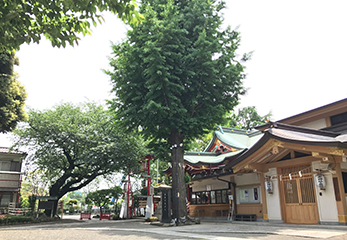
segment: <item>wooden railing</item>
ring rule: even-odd
[[[8,214],[11,215],[20,215],[25,216],[30,214],[31,213],[31,209],[29,208],[8,208]]]

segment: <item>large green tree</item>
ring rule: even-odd
[[[235,128],[243,129],[246,130],[250,130],[257,126],[264,124],[266,124],[270,119],[272,115],[271,111],[267,114],[263,116],[259,115],[257,111],[255,106],[248,106],[250,107],[245,107],[241,109],[239,109],[237,115],[234,111],[228,118],[229,120],[229,126]]]
[[[113,71],[108,72],[112,79],[115,98],[111,103],[111,107],[121,119],[121,124],[130,129],[140,129],[145,136],[152,141],[152,146],[160,147],[168,152],[171,146],[171,160],[173,172],[173,190],[179,192],[174,194],[174,215],[179,217],[186,216],[186,192],[183,156],[184,150],[184,143],[203,134],[205,129],[212,129],[216,123],[221,122],[225,113],[230,111],[239,103],[239,96],[245,92],[242,82],[245,76],[243,72],[244,68],[240,61],[248,59],[248,54],[243,55],[242,59],[237,57],[236,52],[240,43],[240,33],[228,27],[222,30],[223,17],[221,11],[225,6],[225,1],[197,0],[143,0],[139,11],[146,17],[146,22],[136,26],[132,25],[132,30],[128,31],[126,41],[113,46],[113,57],[110,63],[113,67]]]
[[[0,6],[0,51],[10,51],[18,49],[22,43],[39,42],[42,34],[51,41],[53,46],[65,46],[67,42],[72,45],[78,42],[78,34],[81,33],[85,35],[90,33],[91,22],[95,25],[103,19],[100,13],[107,10],[116,14],[124,21],[135,23],[139,22],[142,18],[136,10],[136,5],[134,0],[121,0],[117,1],[109,0],[4,0]]]
[[[25,102],[27,96],[24,88],[17,79],[17,75],[14,73],[13,68],[15,64],[17,65],[19,64],[18,60],[13,52],[0,52],[0,133],[5,133],[10,132],[16,128],[18,122],[27,120],[27,115],[24,110]]]
[[[125,134],[121,129],[115,128],[112,122],[112,116],[100,106],[90,103],[75,106],[70,104],[58,105],[51,110],[39,111],[29,110],[29,122],[15,131],[18,138],[15,146],[26,147],[33,152],[27,159],[35,166],[41,170],[45,177],[50,180],[49,192],[50,196],[55,196],[59,199],[68,192],[75,191],[87,185],[99,176],[104,176],[121,170],[129,172],[138,166],[138,160],[143,157],[145,151],[141,140],[129,134]]]
[[[121,187],[117,186],[114,187],[109,189],[107,189],[97,190],[97,191],[89,193],[86,197],[85,200],[86,204],[91,205],[95,205],[100,207],[100,211],[102,212],[102,208],[103,208],[107,205],[113,203],[110,201],[114,200],[116,205],[118,199],[120,195],[123,191]]]

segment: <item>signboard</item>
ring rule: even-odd
[[[38,207],[38,209],[53,209],[54,203],[50,201],[40,201]]]
[[[58,197],[56,196],[39,196],[38,195],[37,200],[58,200]]]
[[[165,223],[170,223],[171,221],[171,189],[162,189],[162,197],[161,201],[162,205],[162,222]]]

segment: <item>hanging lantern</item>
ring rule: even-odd
[[[315,177],[316,186],[320,188],[320,190],[325,190],[326,184],[324,175],[320,173],[317,173],[317,175]]]
[[[273,194],[273,184],[271,180],[269,179],[271,178],[266,178],[265,185],[266,190],[269,194]]]

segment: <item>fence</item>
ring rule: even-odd
[[[80,213],[80,220],[87,219],[91,220],[91,213]]]
[[[105,219],[111,220],[111,213],[102,213],[101,211],[100,216],[100,220]]]
[[[11,215],[19,215],[26,216],[31,214],[31,209],[29,208],[8,208],[8,214]]]
[[[15,208],[7,207],[3,207],[1,208],[0,209],[0,214],[3,215],[19,215],[26,216],[31,214],[31,209],[29,208]]]

